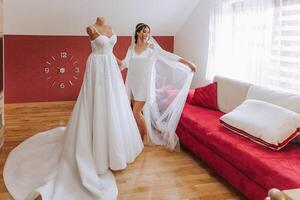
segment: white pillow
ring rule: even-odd
[[[220,118],[221,123],[227,128],[233,131],[258,143],[268,147],[275,150],[279,150],[289,143],[292,140],[300,133],[300,116],[299,114],[282,107],[266,102],[258,100],[249,99],[245,101],[231,112],[224,115]]]

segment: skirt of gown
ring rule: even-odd
[[[130,106],[123,81],[114,56],[112,55],[101,55],[92,53],[89,57],[87,63],[86,70],[80,92],[69,121],[67,127],[59,127],[34,135],[23,142],[10,152],[5,164],[3,174],[6,187],[12,196],[17,200],[27,200],[34,199],[40,194],[43,200],[112,200],[117,198],[118,191],[114,177],[110,169],[114,170],[118,170],[126,168],[127,164],[133,162],[137,155],[139,155],[143,148],[143,144],[133,115]]]

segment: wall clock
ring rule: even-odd
[[[50,56],[45,63],[43,67],[43,71],[46,77],[47,82],[48,82],[51,87],[63,89],[70,88],[74,85],[75,82],[79,80],[80,68],[78,65],[78,60],[72,55],[65,51],[62,51],[57,53]]]

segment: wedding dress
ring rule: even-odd
[[[126,168],[127,164],[133,162],[143,149],[143,145],[140,134],[131,110],[126,91],[117,63],[112,51],[117,39],[115,34],[110,37],[101,34],[91,42],[92,52],[88,58],[83,81],[80,92],[69,121],[66,127],[60,127],[37,134],[23,142],[11,151],[6,161],[3,174],[6,187],[12,196],[17,200],[29,200],[34,199],[40,194],[43,200],[112,200],[117,198],[117,186],[111,170],[118,170]]]

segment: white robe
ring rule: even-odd
[[[189,68],[183,64],[179,62],[180,57],[164,50],[152,39],[148,48],[140,54],[136,54],[134,48],[134,44],[129,47],[125,58],[123,61],[123,65],[128,68],[126,83],[127,92],[130,99],[146,101],[143,112],[147,126],[148,137],[153,144],[163,145],[172,150],[179,146],[179,141],[175,132],[190,86],[192,80],[193,74]]]

